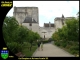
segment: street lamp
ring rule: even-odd
[[[45,39],[45,33],[47,32],[41,32],[44,33],[44,41]]]

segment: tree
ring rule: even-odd
[[[19,26],[15,32],[16,33],[15,36],[16,37],[18,38],[15,38],[15,41],[22,44],[25,40],[26,42],[28,37],[29,31],[27,28],[28,27],[20,26]]]
[[[56,32],[52,35],[52,39],[55,41],[58,41],[60,38],[58,34],[58,32]]]
[[[3,32],[3,36],[5,41],[7,45],[8,47],[9,45],[9,49],[12,51],[17,52],[20,50],[21,52],[23,45],[22,46],[23,42],[29,42],[31,44],[30,49],[31,51],[33,41],[35,41],[40,38],[40,35],[39,34],[34,32],[30,30],[26,27],[21,25],[21,27],[19,24],[17,20],[13,17],[5,17],[3,25],[3,30],[2,28]],[[15,44],[15,45],[14,46],[14,44]],[[17,51],[14,51],[15,50]]]
[[[20,50],[21,52],[22,48],[22,45],[16,42],[18,41],[16,39],[20,36],[17,36],[17,32],[19,31],[17,31],[19,27],[19,24],[17,20],[13,17],[5,17],[3,24],[2,31],[3,33],[3,37],[6,44],[10,50],[14,53],[16,53]]]
[[[31,44],[30,49],[31,52],[32,44],[33,42],[40,38],[40,35],[39,34],[34,32],[30,30],[29,31],[28,38],[27,39],[30,44]]]
[[[34,38],[35,40],[40,39],[40,35],[36,32],[34,32]]]
[[[2,30],[4,39],[6,43],[9,42],[14,41],[14,37],[13,39],[14,34],[13,34],[15,30],[16,30],[19,25],[18,21],[13,17],[5,17],[3,24]]]
[[[58,32],[55,32],[52,36],[53,39],[57,40],[70,41],[78,41],[79,35],[79,20],[74,18],[66,20],[66,25],[61,28],[61,30],[59,27]]]
[[[68,40],[77,41],[78,40],[79,32],[79,23],[77,19],[73,18],[71,20],[67,20],[66,23],[68,31]]]

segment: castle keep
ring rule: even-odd
[[[47,38],[47,39],[51,37],[54,32],[57,31],[58,28],[62,28],[63,25],[65,25],[65,21],[66,19],[70,19],[73,17],[64,17],[62,14],[62,17],[56,17],[53,21],[55,22],[53,23],[48,22],[50,23],[44,23],[44,27],[40,27],[39,24],[39,12],[38,7],[14,7],[14,10],[13,15],[19,23],[19,24],[23,24],[21,25],[25,26],[29,29],[35,32],[38,32],[42,38],[44,38],[44,34],[45,34],[45,38]]]

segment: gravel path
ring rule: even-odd
[[[40,50],[39,52],[38,49],[36,50],[32,56],[33,57],[75,57],[62,49],[54,45],[49,43],[50,44],[44,44],[43,47],[43,51]]]

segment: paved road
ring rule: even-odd
[[[39,52],[38,49],[36,50],[32,56],[33,57],[75,57],[62,49],[54,45],[49,43],[50,44],[44,44],[43,47],[43,51],[40,50]]]

